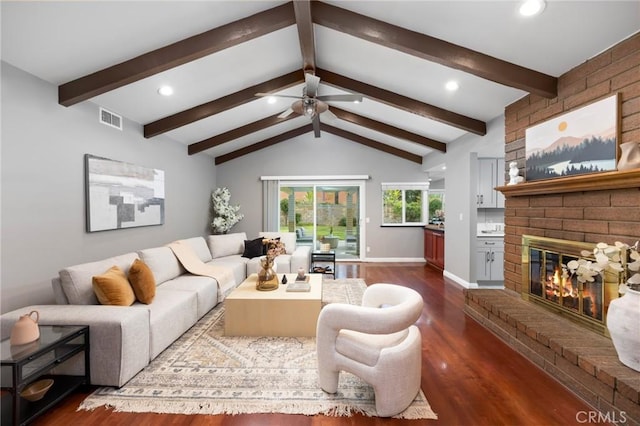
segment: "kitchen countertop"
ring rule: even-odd
[[[484,232],[481,231],[477,232],[477,237],[488,238],[504,238],[505,234],[504,235],[504,231],[494,231]]]
[[[428,224],[424,226],[424,229],[428,229],[428,230],[444,232],[445,229],[443,225],[441,226]]]

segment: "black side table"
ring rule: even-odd
[[[335,250],[326,251],[316,250],[311,251],[311,262],[310,271],[312,273],[319,273],[332,275],[335,277]]]
[[[90,384],[89,341],[89,326],[54,326],[40,325],[40,339],[24,345],[11,346],[9,339],[1,340],[1,367],[2,395],[1,399],[2,409],[2,424],[24,425],[32,421],[80,386]],[[28,401],[19,395],[25,387],[34,382],[46,378],[54,379],[53,385],[48,391],[43,398],[37,401]],[[66,361],[84,351],[84,376],[51,374],[54,367],[63,366]]]

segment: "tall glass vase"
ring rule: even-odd
[[[258,279],[256,289],[262,291],[269,291],[277,289],[279,287],[279,283],[277,275],[275,269],[274,258],[269,256],[265,256],[260,258],[261,269],[258,273]]]

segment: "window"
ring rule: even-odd
[[[384,183],[382,186],[382,199],[383,215],[382,222],[383,226],[424,225],[426,221],[426,216],[428,213],[427,197],[428,184]]]
[[[434,191],[429,191],[428,196],[429,204],[429,224],[439,224],[444,223],[444,190],[436,190]]]

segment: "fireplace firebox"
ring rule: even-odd
[[[596,276],[594,282],[580,283],[570,272],[566,267],[567,263],[582,256],[581,251],[585,250],[592,252],[596,244],[527,235],[522,235],[522,267],[523,275],[522,298],[541,305],[555,312],[604,335],[609,336],[605,321],[608,308],[611,301],[619,296],[618,291],[618,276],[612,273],[606,273],[602,276]]]

